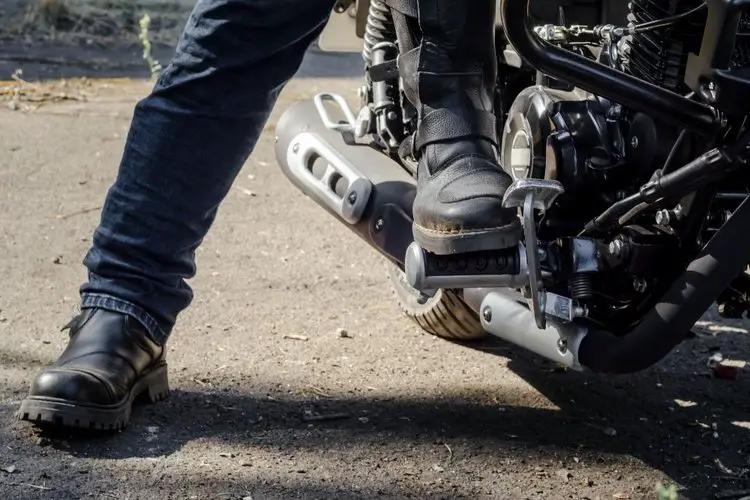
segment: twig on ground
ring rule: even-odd
[[[347,413],[332,413],[330,414],[318,414],[304,415],[302,418],[303,422],[317,422],[338,420],[347,419],[351,418],[351,415]]]
[[[67,214],[62,214],[57,216],[57,219],[61,220],[65,220],[75,216],[82,215],[92,212],[100,210],[103,208],[102,206],[92,207],[93,208],[84,209],[74,212]]]
[[[445,447],[446,447],[449,452],[448,462],[449,460],[450,462],[453,458],[453,454],[452,450],[448,444],[447,443],[443,443]]]

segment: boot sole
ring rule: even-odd
[[[151,403],[155,403],[166,398],[169,393],[167,370],[167,365],[165,361],[144,374],[137,380],[124,400],[116,405],[94,405],[62,399],[30,396],[23,401],[16,415],[19,420],[32,422],[39,425],[110,431],[122,429],[128,425],[131,417],[133,403],[141,396],[145,396],[145,400]]]
[[[478,252],[507,249],[517,245],[524,238],[521,223],[517,220],[507,225],[497,228],[485,229],[473,231],[440,231],[426,228],[414,223],[413,228],[413,235],[416,242],[426,251],[438,255],[447,255]]]

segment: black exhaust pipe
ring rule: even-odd
[[[723,226],[713,237],[698,256],[687,268],[653,309],[646,315],[635,329],[623,337],[617,337],[605,331],[590,330],[582,342],[578,353],[581,364],[593,371],[612,374],[633,373],[648,368],[663,359],[675,347],[685,339],[687,333],[716,299],[744,269],[750,259],[750,239],[747,234],[750,223],[750,196],[742,203]]]
[[[275,147],[276,158],[284,173],[297,188],[320,205],[370,245],[393,262],[403,265],[407,249],[412,242],[412,206],[416,191],[416,181],[402,166],[370,144],[355,142],[351,112],[346,108],[347,121],[331,122],[329,115],[321,116],[321,107],[326,107],[325,113],[330,113],[332,106],[326,106],[326,101],[343,101],[336,95],[316,96],[315,102],[305,101],[297,103],[282,114],[276,128]]]

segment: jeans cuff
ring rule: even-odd
[[[154,342],[160,346],[165,344],[168,336],[164,329],[160,327],[157,321],[148,313],[137,305],[109,295],[97,293],[84,293],[81,297],[81,309],[86,309],[97,308],[128,315],[139,321],[147,331]]]

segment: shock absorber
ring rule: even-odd
[[[393,43],[396,37],[394,25],[389,7],[381,0],[370,0],[370,3],[365,30],[364,39],[363,57],[368,67],[372,64],[372,52],[375,46],[383,42],[388,42]]]
[[[398,148],[403,135],[401,120],[398,80],[396,73],[382,69],[390,65],[394,67],[398,52],[396,32],[390,8],[381,0],[371,0],[365,29],[363,53],[367,75],[367,84],[364,95],[375,118],[375,131],[387,149]]]

